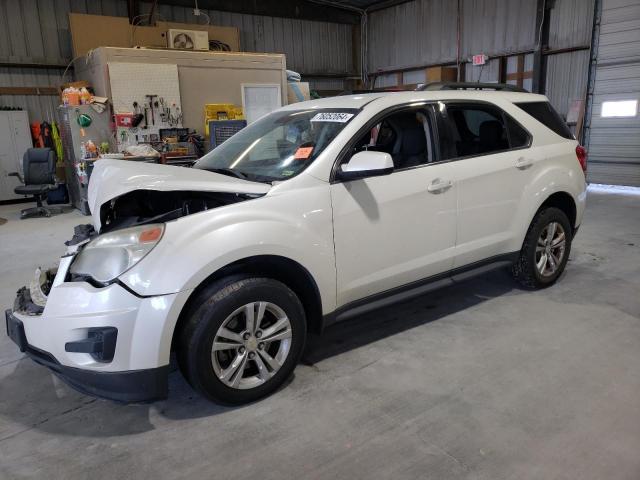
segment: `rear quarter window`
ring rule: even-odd
[[[549,102],[543,102],[535,102],[515,103],[515,105],[530,115],[560,136],[569,139],[574,140],[575,138],[562,118],[553,108]]]

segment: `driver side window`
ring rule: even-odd
[[[355,143],[354,152],[366,150],[385,152],[392,156],[395,170],[400,170],[426,164],[435,161],[435,154],[433,128],[433,118],[429,110],[412,108],[394,112],[385,117]]]

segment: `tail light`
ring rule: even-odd
[[[586,174],[587,170],[587,151],[583,146],[579,145],[577,145],[575,150],[576,152],[577,159],[584,173]]]

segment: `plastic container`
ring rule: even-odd
[[[80,105],[80,92],[76,89],[69,89],[69,90],[66,94],[67,102],[66,104],[70,106],[75,106]]]
[[[89,104],[91,100],[91,95],[89,91],[84,87],[81,87],[79,95],[80,103],[84,105],[85,104]]]
[[[205,104],[204,108],[205,124],[205,136],[210,136],[209,127],[209,121],[214,120],[244,120],[244,116],[242,107],[239,107],[232,104]]]

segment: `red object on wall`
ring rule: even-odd
[[[116,126],[119,127],[130,128],[134,126],[132,124],[133,120],[133,113],[117,113],[116,115],[115,113],[115,118]]]
[[[487,57],[487,56],[483,54],[478,54],[480,55],[473,55],[472,60],[473,65],[483,65],[486,63]]]

